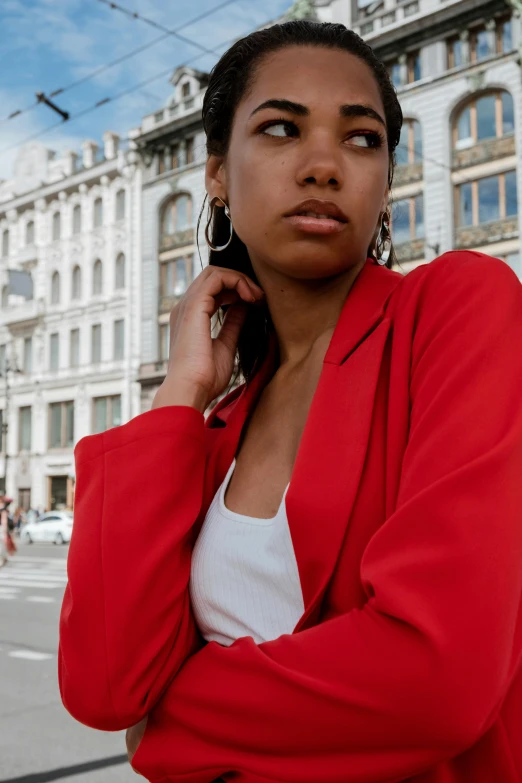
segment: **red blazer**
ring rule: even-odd
[[[211,501],[233,459],[244,422],[273,368],[276,344],[250,387],[241,386],[218,404],[207,420],[192,407],[176,406],[155,409],[105,433],[83,438],[76,447],[77,485],[74,528],[68,563],[69,581],[61,613],[59,671],[62,698],[68,711],[82,723],[103,730],[124,729],[149,714],[148,728],[133,761],[136,770],[154,783],[208,783],[218,778],[239,783],[483,783],[521,783],[522,772],[522,285],[506,263],[476,252],[450,252],[404,276],[367,261],[348,296],[326,354],[293,471],[286,504],[306,608],[294,632],[258,645],[248,636],[228,647],[203,642],[196,629],[187,592],[192,547]]]

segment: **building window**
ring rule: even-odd
[[[78,367],[80,364],[80,332],[79,328],[75,328],[70,331],[70,354],[69,361],[70,367]]]
[[[32,431],[32,410],[31,406],[24,406],[19,409],[19,451],[31,451]]]
[[[102,226],[103,222],[103,205],[102,198],[98,198],[94,201],[93,210],[93,224],[95,228]]]
[[[121,253],[116,257],[115,268],[115,289],[121,289],[125,287],[125,257],[123,253]]]
[[[454,126],[454,146],[457,150],[471,146],[481,141],[492,138],[501,138],[514,132],[514,113],[513,100],[511,94],[505,91],[498,91],[474,99],[463,107],[457,116]]]
[[[26,375],[32,373],[33,366],[32,357],[32,337],[25,337],[23,345],[23,371]]]
[[[6,370],[6,363],[7,351],[6,344],[1,344],[0,347],[0,375],[4,375],[4,374]]]
[[[71,448],[74,444],[74,401],[66,401],[68,402],[51,403],[49,406],[49,448]]]
[[[2,257],[6,258],[9,254],[9,243],[10,245],[9,238],[10,240],[9,234],[9,230],[5,229],[2,234]]]
[[[123,220],[125,216],[125,199],[126,195],[124,190],[120,189],[116,194],[116,220]]]
[[[165,173],[166,169],[165,158],[166,157],[164,149],[160,149],[158,152],[158,174],[160,175],[164,173]]]
[[[186,164],[188,165],[194,163],[194,137],[186,138]]]
[[[93,434],[101,433],[112,427],[120,426],[122,422],[121,417],[121,395],[115,395],[107,397],[99,397],[93,399]]]
[[[161,263],[160,275],[161,296],[180,296],[184,294],[189,284],[191,259],[185,257]]]
[[[390,66],[389,71],[390,78],[394,86],[398,87],[402,86],[401,71],[402,70],[400,65],[397,61]]]
[[[79,300],[81,297],[81,269],[79,265],[77,265],[73,268],[72,275],[72,300]]]
[[[35,224],[32,220],[27,223],[26,228],[26,246],[33,245],[35,240]]]
[[[511,19],[507,19],[500,22],[497,28],[497,35],[496,39],[497,51],[498,54],[509,52],[513,50],[512,20]]]
[[[180,165],[180,153],[179,144],[173,144],[170,148],[170,157],[171,155],[170,164],[172,169],[177,169]]]
[[[472,226],[516,216],[517,212],[517,198],[516,171],[510,171],[499,175],[488,177],[458,185],[455,192],[456,200],[456,214],[458,227]]]
[[[421,194],[416,196],[395,201],[392,205],[392,213],[391,230],[393,243],[397,245],[402,243],[424,238],[424,220],[423,195]]]
[[[103,288],[103,268],[101,260],[97,259],[93,266],[93,276],[92,291],[93,295],[98,295],[102,294]]]
[[[190,96],[191,92],[191,86],[189,82],[185,82],[182,86],[182,98],[184,99]]]
[[[124,319],[114,321],[113,348],[113,356],[114,360],[122,360],[124,357],[124,326],[125,324]]]
[[[422,135],[420,123],[416,120],[410,119],[406,119],[403,123],[401,131],[400,141],[396,153],[397,165],[404,165],[422,162]]]
[[[1,297],[1,305],[2,309],[4,309],[8,307],[9,303],[9,286],[5,284],[2,288]]]
[[[58,241],[61,237],[61,217],[60,212],[55,212],[52,217],[52,237],[53,241]]]
[[[92,326],[91,331],[91,362],[94,364],[98,364],[101,362],[102,336],[102,328],[101,324],[97,324]]]
[[[461,38],[457,37],[448,40],[447,44],[448,66],[449,69],[461,66],[463,65],[463,58],[462,43]]]
[[[167,323],[161,324],[159,328],[160,332],[160,347],[160,361],[168,361],[169,356],[170,338],[170,325],[167,321]]]
[[[75,235],[80,234],[82,229],[81,210],[81,205],[78,204],[73,207],[73,234]]]
[[[163,213],[162,236],[170,236],[179,231],[183,231],[192,225],[192,202],[190,196],[183,194],[170,201],[166,206]]]
[[[421,63],[420,52],[408,54],[407,65],[408,83],[414,83],[422,78],[421,69]]]
[[[56,305],[60,303],[60,275],[58,271],[55,271],[52,276],[51,281],[51,304]]]
[[[50,371],[57,371],[59,368],[59,333],[54,333],[50,335]]]

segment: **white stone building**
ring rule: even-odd
[[[201,108],[208,75],[188,67],[180,67],[175,70],[171,79],[173,93],[165,106],[143,118],[142,125],[129,134],[133,147],[139,152],[143,168],[142,212],[143,216],[142,239],[141,343],[142,352],[139,376],[142,410],[148,410],[155,392],[166,374],[169,343],[169,314],[190,283],[209,260],[205,241],[200,239],[201,263],[197,248],[196,227],[198,218],[205,196],[204,178],[205,150],[205,138],[202,127]]]
[[[141,221],[141,171],[136,164],[137,154],[120,152],[118,136],[106,132],[100,155],[95,142],[84,141],[82,161],[72,152],[58,158],[42,145],[34,143],[21,149],[15,165],[13,179],[0,183],[0,412],[4,429],[0,460],[0,481],[6,476],[6,489],[16,505],[49,508],[72,507],[74,492],[74,446],[81,437],[129,420],[139,412],[139,387],[136,382],[140,351],[139,313]],[[32,298],[13,294],[13,271],[25,271],[32,277]]]

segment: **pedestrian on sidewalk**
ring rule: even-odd
[[[13,500],[4,494],[0,498],[0,567],[6,565],[9,561],[8,555],[14,554],[17,550],[13,540],[13,535],[14,525],[12,516],[9,513],[9,505]]]

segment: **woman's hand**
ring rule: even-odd
[[[203,412],[211,401],[221,394],[229,382],[233,371],[236,348],[240,332],[245,320],[248,305],[262,301],[265,293],[245,274],[229,269],[216,266],[207,266],[188,288],[182,299],[173,309],[170,315],[170,348],[167,375],[157,393],[152,407],[185,404],[198,408]],[[229,305],[223,324],[217,337],[213,338],[211,333],[212,317],[222,305]]]
[[[132,727],[128,728],[126,732],[126,744],[129,761],[132,766],[132,761],[142,739],[146,729],[148,718],[147,716],[141,721]]]

